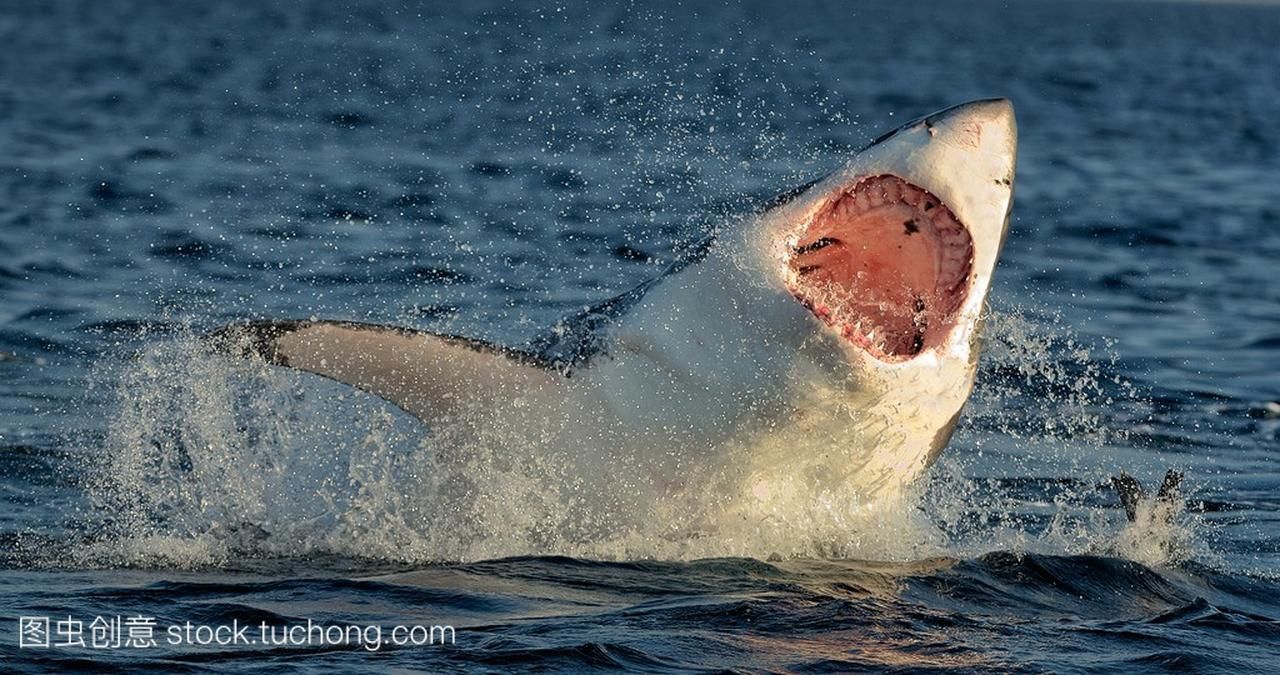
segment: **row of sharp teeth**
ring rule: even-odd
[[[873,327],[869,330],[864,330],[862,320],[854,324],[845,324],[841,330],[845,338],[853,338],[862,337],[871,345],[883,350],[886,346],[878,343],[877,340],[882,335],[877,333],[878,326]]]
[[[937,271],[937,287],[939,291],[949,292],[965,281],[972,257],[972,241],[963,227],[946,208],[942,208],[935,198],[918,188],[890,176],[878,176],[859,183],[836,207],[836,212],[845,217],[849,217],[883,205],[903,203],[914,207],[917,213],[917,223],[931,225],[932,235],[939,244],[941,250]]]
[[[934,197],[923,190],[890,176],[878,176],[860,182],[832,205],[829,215],[844,218],[850,218],[885,205],[906,204],[915,209],[915,221],[920,228],[920,233],[933,239],[938,248],[934,295],[928,302],[928,314],[935,317],[947,315],[956,309],[961,296],[956,290],[967,280],[973,255],[972,242],[967,232],[950,211]],[[850,323],[840,322],[825,302],[813,302],[813,310],[823,320],[835,325],[845,337],[860,343],[865,347],[891,353],[914,353],[918,350],[926,327],[924,310],[917,312],[914,322],[916,330],[912,332],[895,331],[875,323],[864,317]]]
[[[964,295],[962,287],[968,280],[973,258],[973,244],[968,232],[935,196],[900,179],[885,175],[863,180],[828,204],[813,218],[853,218],[884,206],[909,206],[912,213],[907,224],[916,226],[910,233],[924,236],[934,250],[934,288],[914,289],[920,293],[909,325],[894,321],[882,325],[866,313],[850,308],[837,314],[834,308],[845,305],[838,289],[818,289],[810,285],[802,300],[817,316],[844,336],[867,349],[895,355],[916,354],[922,349],[932,323],[945,319],[958,309]],[[838,242],[825,236],[802,246],[793,241],[792,249],[799,256]],[[885,311],[869,314],[891,316],[897,312]],[[805,274],[806,267],[801,266],[797,273]]]
[[[843,337],[853,339],[868,347],[873,347],[883,352],[900,352],[902,345],[889,345],[888,340],[892,337],[905,342],[916,339],[921,333],[909,334],[899,334],[861,317],[856,322],[839,324],[839,329]],[[832,326],[836,323],[829,306],[820,302],[811,304],[812,312]]]

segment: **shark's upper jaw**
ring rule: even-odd
[[[946,341],[969,290],[973,264],[973,243],[969,233],[943,201],[924,189],[892,174],[864,177],[832,193],[817,210],[792,249],[788,262],[793,294],[820,319],[874,357],[885,362],[902,362]]]

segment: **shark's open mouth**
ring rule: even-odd
[[[923,189],[892,175],[881,175],[859,180],[855,185],[830,197],[804,229],[789,258],[793,293],[817,316],[875,357],[887,361],[904,361],[944,342],[955,322],[955,316],[968,293],[974,249],[969,233],[942,201]]]

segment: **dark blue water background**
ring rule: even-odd
[[[1280,123],[1280,7],[1143,2],[797,3],[704,7],[337,3],[140,3],[109,2],[4,3],[0,24],[0,594],[0,669],[207,672],[398,669],[887,670],[1280,672]],[[351,458],[390,460],[417,443],[422,429],[384,404],[315,379],[276,372],[243,373],[200,352],[192,335],[238,317],[318,317],[392,323],[520,345],[568,313],[652,276],[683,246],[761,199],[833,169],[866,141],[908,119],[973,97],[1008,96],[1017,105],[1021,139],[1014,217],[999,271],[979,386],[957,437],[911,507],[911,532],[796,534],[799,557],[761,546],[639,539],[605,545],[531,537],[499,513],[482,526],[438,528],[406,516],[404,476],[377,472]],[[458,641],[451,647],[158,647],[150,650],[18,649],[16,618],[20,615],[147,615],[161,622],[452,623]],[[1123,469],[1153,484],[1169,466],[1185,470],[1188,507],[1172,525],[1128,526],[1105,480]],[[189,465],[161,468],[146,462],[150,451],[181,451]],[[183,479],[203,459],[217,476]],[[279,487],[296,479],[310,502]]]

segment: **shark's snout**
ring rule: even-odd
[[[1017,126],[1013,105],[1008,99],[996,98],[965,103],[925,117],[921,125],[931,141],[914,164],[914,170],[927,176],[928,181],[944,186],[960,217],[975,239],[975,268],[981,276],[989,277],[1005,237],[1012,200],[1017,151]]]

